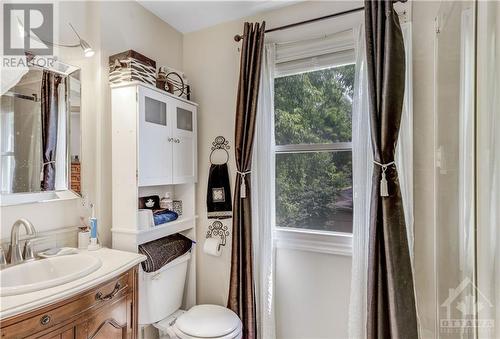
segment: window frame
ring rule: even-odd
[[[274,219],[273,228],[277,248],[288,249],[347,256],[352,256],[352,243],[353,235],[352,233],[333,231],[326,231],[293,227],[279,226]],[[325,152],[331,153],[342,152],[349,152],[353,153],[352,142],[340,142],[309,144],[276,144],[276,140],[274,140],[273,149],[274,158],[280,154],[295,154]],[[300,72],[302,73],[318,71],[329,68],[340,67],[347,65],[355,65],[355,60],[351,60],[351,62],[334,64],[329,67],[319,69],[312,67],[310,71]],[[278,78],[295,75],[291,73],[286,75],[280,74],[275,77]],[[273,202],[277,199],[276,190],[274,190]],[[272,183],[276,186],[276,173]],[[275,126],[272,133],[276,133]],[[276,166],[276,161],[274,161],[273,166]],[[275,214],[276,214],[276,207],[274,203]]]

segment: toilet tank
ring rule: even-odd
[[[192,252],[188,252],[154,272],[146,273],[140,267],[139,278],[139,301],[138,324],[145,325],[155,323],[167,317],[176,311],[181,308],[186,279],[188,263]]]

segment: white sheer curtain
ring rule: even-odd
[[[275,339],[274,268],[275,257],[274,236],[274,177],[274,132],[274,82],[276,45],[267,43],[265,46],[261,77],[260,91],[259,95],[252,163],[252,223],[254,254],[254,276],[256,288],[257,323],[259,337],[263,339]]]
[[[395,158],[404,209],[405,219],[407,228],[408,242],[412,264],[414,257],[414,233],[413,229],[414,221],[413,176],[413,102],[412,63],[412,36],[411,23],[405,23],[401,25],[405,48],[406,75],[405,82],[405,93],[398,142],[397,144]]]
[[[373,158],[370,135],[370,119],[368,109],[368,94],[364,26],[361,25],[353,30],[355,45],[356,58],[354,92],[352,119],[353,171],[353,238],[352,271],[349,316],[349,338],[366,338],[367,286],[368,246],[370,209],[371,183],[373,168]]]
[[[370,119],[368,109],[368,97],[365,40],[364,25],[361,25],[353,30],[356,56],[356,65],[352,119],[353,169],[353,203],[354,207],[353,226],[352,278],[351,283],[349,315],[349,338],[361,339],[366,337],[367,288],[369,227],[373,165],[373,158],[370,131]],[[413,135],[413,125],[412,96],[411,23],[404,23],[402,27],[406,57],[406,67],[405,94],[398,143],[396,149],[395,159],[398,172],[406,222],[411,262],[414,258],[413,249]]]

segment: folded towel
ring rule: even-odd
[[[159,210],[154,212],[153,214],[154,224],[155,226],[169,222],[173,221],[177,219],[178,219],[178,214],[175,212],[171,211],[167,209],[162,209],[164,210]]]
[[[143,270],[148,273],[156,271],[165,265],[186,253],[192,248],[192,241],[188,238],[178,233],[143,244],[138,246],[139,252],[147,257],[147,259],[141,263]]]
[[[224,219],[232,217],[232,204],[228,168],[226,163],[222,164],[212,164],[210,167],[207,194],[207,210],[208,218],[213,219]]]

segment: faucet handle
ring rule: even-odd
[[[0,265],[5,265],[7,262],[6,258],[5,253],[2,247],[0,247]]]
[[[24,261],[32,260],[36,259],[35,258],[33,251],[32,245],[30,240],[26,240],[24,246],[23,255]]]

